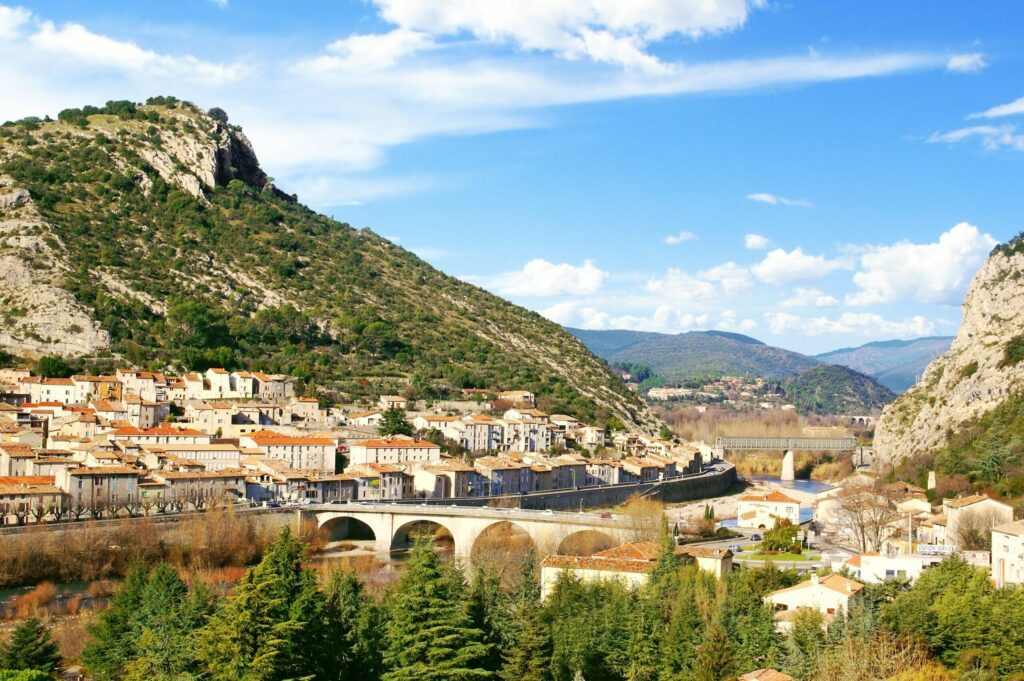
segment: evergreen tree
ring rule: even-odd
[[[301,647],[303,642],[320,640],[314,630],[323,623],[302,619],[312,617],[315,583],[301,568],[302,546],[286,527],[258,565],[249,570],[232,595],[223,602],[204,628],[197,632],[197,656],[206,678],[212,681],[275,681],[305,677],[316,673],[319,660]]]
[[[122,585],[110,601],[109,605],[87,629],[90,637],[83,650],[82,659],[85,668],[96,681],[116,681],[122,678],[124,665],[136,656],[136,643],[138,636],[138,619],[142,604],[142,594],[148,579],[148,567],[140,562],[130,568]]]
[[[142,592],[137,624],[136,652],[124,665],[124,678],[128,681],[150,681],[168,679],[193,679],[197,671],[192,635],[204,625],[212,609],[212,597],[202,585],[190,593],[173,568],[165,563],[153,569]]]
[[[376,681],[382,673],[377,631],[383,626],[376,621],[379,613],[378,608],[366,597],[362,583],[352,570],[336,570],[329,575],[324,585],[324,599],[331,642],[329,649],[324,653],[335,657],[332,663],[337,669],[337,681]]]
[[[670,589],[671,583],[679,566],[679,562],[676,552],[676,544],[672,534],[668,531],[667,521],[663,520],[658,542],[659,548],[654,565],[650,573],[649,583],[663,595]]]
[[[786,642],[785,670],[798,681],[810,681],[815,678],[825,646],[825,638],[822,615],[816,610],[804,608],[797,611],[791,623],[791,627]]]
[[[500,677],[504,681],[546,681],[550,680],[551,636],[546,624],[541,620],[539,603],[516,603],[512,610],[512,629],[515,633],[513,639],[505,649]]]
[[[487,565],[481,565],[477,568],[470,586],[468,601],[468,611],[474,627],[483,633],[482,641],[488,646],[489,651],[483,663],[485,669],[495,672],[501,669],[503,653],[509,642],[510,637],[508,612],[509,604],[501,589],[500,580],[495,571]]]
[[[35,617],[21,623],[15,628],[7,645],[0,649],[0,668],[8,670],[34,670],[56,675],[61,665],[61,658],[57,644],[52,639],[46,627]]]
[[[696,654],[694,661],[692,679],[696,681],[733,681],[736,677],[736,663],[733,645],[726,632],[719,622],[715,621],[709,627],[705,641],[697,647]]]
[[[378,432],[382,435],[386,436],[393,435],[404,435],[411,436],[413,433],[412,425],[406,420],[406,415],[404,411],[397,408],[393,407],[388,409],[383,413],[383,417],[378,427]]]
[[[19,671],[11,670],[0,670],[0,681],[52,681],[53,676],[47,673],[34,670],[23,670]]]
[[[629,634],[625,665],[621,669],[623,678],[627,681],[657,681],[660,664],[658,653],[658,625],[660,621],[660,605],[656,599],[654,591],[645,589],[643,593],[636,596],[630,614],[628,624]]]
[[[442,565],[434,552],[433,543],[426,538],[420,538],[415,543],[402,575],[390,596],[387,608],[388,618],[385,628],[384,660],[387,670],[383,676],[384,681],[466,681],[491,679],[493,674],[484,667],[490,649],[482,640],[484,633],[474,627],[466,608],[463,579],[456,568]]]
[[[667,681],[690,679],[697,646],[703,641],[706,627],[697,605],[696,590],[696,569],[689,567],[682,571],[678,589],[674,598],[671,602],[671,610],[665,632],[661,642],[662,677]]]

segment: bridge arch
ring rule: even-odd
[[[327,520],[320,525],[319,532],[321,537],[329,542],[345,540],[379,540],[377,533],[371,525],[358,518],[349,516],[338,516]]]
[[[452,547],[458,550],[465,550],[464,547],[457,546],[453,532],[443,524],[435,520],[427,519],[415,519],[406,522],[394,530],[390,540],[390,551],[403,550],[411,547],[417,535],[426,533],[432,536],[436,545]]]
[[[516,522],[505,520],[498,520],[480,529],[474,539],[469,552],[470,562],[475,566],[489,565],[498,569],[504,578],[506,572],[517,572],[523,560],[525,560],[531,549],[537,550],[537,543],[531,532]]]
[[[600,530],[590,529],[584,529],[570,533],[561,540],[556,551],[561,555],[589,556],[594,553],[618,546],[621,542],[617,540],[609,534]]]

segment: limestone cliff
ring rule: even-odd
[[[875,450],[882,462],[897,462],[915,453],[935,450],[944,446],[949,432],[954,432],[963,424],[995,408],[1008,398],[1024,390],[1024,245],[1024,237],[1019,236],[1015,240],[996,249],[973,279],[963,304],[963,321],[949,351],[935,359],[927,368],[920,382],[902,395],[885,409],[875,433]]]

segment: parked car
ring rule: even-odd
[[[763,537],[759,534],[755,533],[750,536],[751,541],[762,541]]]
[[[728,548],[731,552],[736,553],[742,552],[743,548],[739,545],[737,544],[733,544],[728,547]]]

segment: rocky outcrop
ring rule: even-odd
[[[22,356],[36,356],[54,354],[76,356],[91,355],[110,347],[110,336],[93,320],[89,310],[80,304],[71,293],[58,285],[67,269],[60,240],[38,214],[27,190],[12,186],[10,178],[0,178],[0,349]]]
[[[948,432],[957,430],[960,425],[993,409],[1008,397],[1024,389],[1024,362],[1015,361],[1017,347],[1024,353],[1024,249],[1019,249],[1021,236],[1005,247],[994,252],[973,279],[963,305],[963,321],[949,351],[937,358],[929,365],[920,382],[902,395],[884,410],[875,433],[875,451],[881,462],[894,463],[916,453],[934,450],[945,445]]]

